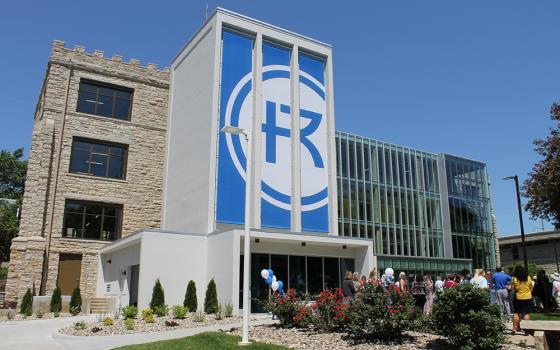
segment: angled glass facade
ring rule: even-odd
[[[454,257],[472,259],[474,266],[490,269],[495,269],[495,255],[490,206],[490,194],[486,164],[449,155],[444,155],[446,173],[450,224]]]
[[[492,237],[490,222],[490,202],[485,164],[445,155],[438,155],[337,131],[336,135],[339,235],[373,240],[379,268],[392,267],[411,272],[448,272],[477,267],[492,267],[493,256]],[[460,162],[461,172],[448,170],[451,164],[457,169]],[[454,189],[448,195],[445,184],[439,183],[446,180],[447,188]],[[444,166],[447,170],[443,177],[439,175]],[[443,224],[452,220],[451,228]],[[449,242],[446,253],[445,241]],[[450,210],[441,210],[448,205]],[[477,173],[471,174],[468,169]],[[455,210],[458,205],[461,210]]]

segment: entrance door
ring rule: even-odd
[[[80,282],[82,254],[60,254],[59,258],[58,279],[58,285],[60,288],[62,295],[71,295],[74,289],[79,286]]]
[[[131,267],[131,271],[129,287],[129,305],[132,305],[137,306],[138,302],[138,292],[139,270],[139,266],[138,264],[136,265],[132,265]]]

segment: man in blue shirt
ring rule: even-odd
[[[492,291],[495,294],[494,301],[496,304],[501,305],[508,317],[510,321],[512,317],[510,306],[508,299],[508,287],[513,279],[508,275],[503,273],[501,267],[497,267],[496,270],[492,277],[492,285],[493,283]]]

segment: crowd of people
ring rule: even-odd
[[[360,291],[368,283],[378,284],[384,287],[394,286],[402,293],[410,293],[414,298],[417,306],[427,315],[431,314],[432,307],[439,294],[450,288],[465,284],[469,284],[477,288],[487,290],[490,303],[499,305],[505,318],[513,324],[512,335],[521,332],[521,320],[530,320],[532,311],[547,312],[557,309],[560,305],[560,273],[554,273],[548,276],[544,270],[539,271],[537,275],[532,278],[523,266],[517,266],[512,270],[505,272],[499,267],[493,272],[488,272],[477,268],[472,276],[467,269],[455,274],[447,274],[444,278],[437,276],[434,283],[431,275],[427,274],[420,278],[417,274],[410,279],[405,272],[400,272],[396,279],[393,275],[393,270],[389,268],[379,279],[375,270],[371,271],[367,279],[356,272],[347,271],[342,285],[342,289],[346,303],[350,303]]]

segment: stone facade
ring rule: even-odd
[[[126,64],[118,54],[106,59],[101,51],[86,53],[83,47],[77,46],[73,49],[65,48],[63,42],[55,40],[36,110],[19,236],[13,240],[6,292],[6,300],[18,301],[28,288],[34,287],[43,294],[50,295],[57,282],[60,253],[82,254],[80,286],[84,297],[95,296],[97,265],[97,252],[110,242],[68,238],[62,237],[64,205],[67,199],[103,202],[122,205],[122,237],[142,228],[159,227],[161,218],[169,84],[169,69],[160,70],[153,64],[141,66],[138,60],[132,59]],[[69,173],[70,156],[74,136],[128,145],[128,156],[125,180],[120,180]],[[130,122],[77,112],[78,89],[81,78],[121,86],[134,90]]]
[[[560,264],[560,231],[545,231],[541,232],[526,233],[525,237],[528,263],[533,263],[538,265],[549,273],[558,272],[558,267]],[[521,239],[520,235],[512,236],[499,237],[500,253],[501,261],[504,266],[514,264],[523,263],[523,252]]]

